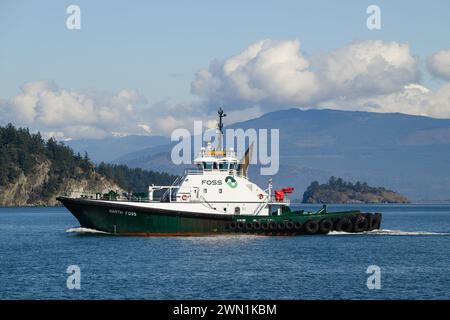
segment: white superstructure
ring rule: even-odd
[[[149,186],[149,199],[152,204],[156,199],[155,194],[163,195],[159,203],[164,206],[170,205],[176,210],[189,211],[196,210],[195,207],[203,206],[202,211],[206,208],[209,213],[226,214],[269,215],[273,207],[289,205],[289,201],[284,199],[273,202],[271,182],[269,182],[267,189],[263,189],[249,180],[247,173],[250,147],[243,159],[239,161],[233,149],[225,150],[220,147],[222,139],[222,122],[223,112],[219,109],[219,148],[215,150],[209,142],[206,147],[202,148],[199,155],[194,159],[195,169],[188,170],[171,186]]]

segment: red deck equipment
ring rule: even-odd
[[[293,193],[294,189],[293,187],[289,187],[279,190],[275,190],[275,200],[278,201],[282,201],[284,200],[284,196],[285,194],[289,194]]]

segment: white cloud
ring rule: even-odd
[[[323,88],[322,95],[319,99],[322,100],[343,96],[350,97],[367,96],[390,93],[400,90],[406,85],[418,81],[417,61],[411,56],[409,45],[392,42],[387,43],[379,40],[377,41],[370,41],[356,42],[315,58],[315,64],[319,70],[317,73]]]
[[[136,107],[145,103],[145,99],[135,90],[122,90],[116,94],[107,94],[96,92],[88,92],[77,90],[60,89],[55,83],[46,81],[28,82],[21,86],[21,93],[10,99],[0,102],[0,118],[2,123],[11,122],[17,125],[30,127],[35,130],[39,130],[46,136],[54,136],[60,139],[77,138],[101,138],[116,131],[128,133],[148,133],[146,125],[139,122]]]
[[[186,127],[185,123],[183,120],[186,118],[182,117],[178,119],[172,116],[169,116],[160,118],[156,121],[156,125],[159,129],[162,132],[166,134],[170,134],[173,130],[177,128]]]
[[[40,131],[45,136],[55,136],[61,139],[100,138],[111,135],[120,136],[132,134],[170,134],[176,128],[192,129],[194,120],[202,120],[206,128],[214,126],[217,118],[216,111],[219,105],[224,107],[228,115],[226,124],[250,119],[270,111],[293,106],[305,108],[329,108],[345,110],[363,110],[377,112],[399,112],[443,118],[450,118],[450,84],[430,91],[419,83],[419,74],[416,60],[411,54],[409,44],[376,40],[355,42],[325,53],[310,56],[301,51],[299,40],[284,41],[262,40],[251,45],[239,53],[223,61],[213,60],[209,67],[198,72],[191,84],[191,91],[196,95],[189,101],[180,102],[165,101],[149,104],[136,90],[126,89],[113,93],[59,88],[53,81],[36,81],[22,84],[20,94],[5,100],[0,100],[0,124],[12,123]],[[434,75],[450,80],[450,50],[441,50],[428,60],[429,69]]]
[[[427,64],[429,70],[434,76],[450,81],[450,49],[446,49],[448,50],[443,50],[439,51],[430,57]]]
[[[149,125],[145,124],[138,124],[137,126],[143,129],[147,134],[151,134],[152,132],[151,127]]]
[[[216,118],[215,110],[207,110],[206,105],[201,101],[195,100],[178,103],[170,101],[163,101],[151,104],[135,90],[127,89],[121,90],[116,93],[108,93],[84,90],[72,90],[60,88],[53,82],[43,81],[36,81],[23,84],[20,88],[21,93],[7,100],[0,100],[0,126],[10,122],[18,126],[28,127],[33,131],[40,131],[45,138],[54,137],[60,140],[91,138],[102,138],[108,136],[124,136],[132,134],[156,135],[161,134],[170,135],[175,128],[193,129],[194,120],[202,120],[205,127],[215,126]]]
[[[317,80],[314,74],[308,69],[310,65],[309,61],[299,52],[300,42],[296,41],[275,42],[271,40],[262,40],[250,46],[241,53],[222,62],[213,62],[208,69],[201,70],[197,73],[196,78],[192,83],[191,88],[193,93],[202,95],[212,102],[226,104],[227,108],[236,102],[266,104],[284,104],[304,102],[312,99],[317,92],[318,88]]]
[[[438,118],[450,118],[450,84],[447,84],[434,91],[417,84],[405,86],[405,87],[397,92],[389,94],[370,97],[364,97],[353,99],[338,99],[322,102],[318,107],[345,110],[362,110],[374,112],[398,112],[407,114],[427,116]]]
[[[207,69],[200,70],[191,84],[191,91],[204,97],[211,104],[220,103],[230,107],[239,108],[258,105],[266,111],[289,105],[309,107],[324,101],[341,97],[364,97],[391,93],[400,90],[406,85],[418,81],[417,61],[411,55],[409,45],[394,42],[372,41],[355,42],[325,54],[317,55],[310,58],[300,51],[300,44],[299,40],[283,41],[262,40],[251,45],[240,53],[223,61],[213,61]]]
[[[220,104],[237,112],[254,109],[262,113],[272,110],[292,106],[307,108],[328,108],[346,110],[362,110],[376,112],[397,112],[441,118],[450,118],[450,84],[445,84],[438,89],[430,90],[421,85],[417,61],[411,54],[409,44],[375,40],[354,42],[326,53],[308,56],[300,50],[300,41],[281,41],[263,40],[251,45],[240,53],[223,61],[213,61],[207,69],[200,70],[191,84],[191,89],[193,93],[203,96],[210,107]],[[450,81],[450,50],[442,50],[433,55],[428,61],[429,70],[435,75]]]

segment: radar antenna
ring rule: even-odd
[[[226,115],[221,107],[220,106],[218,110],[219,120],[218,128],[220,131],[222,135],[223,133],[223,125],[222,118],[226,116]]]

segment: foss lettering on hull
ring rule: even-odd
[[[202,185],[222,185],[222,180],[202,180]]]
[[[222,181],[223,180],[202,180],[202,185],[215,186],[220,186],[223,184]],[[238,184],[234,177],[230,176],[227,176],[225,179],[225,183],[232,188],[238,187],[237,186]]]

